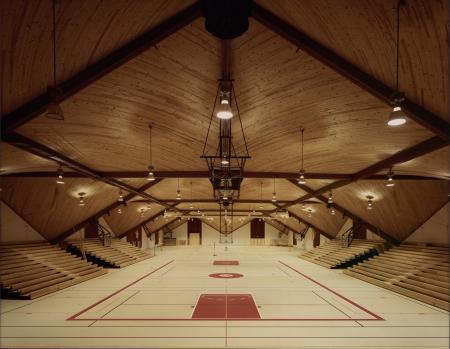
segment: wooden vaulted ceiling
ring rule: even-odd
[[[50,148],[96,171],[144,171],[148,165],[148,123],[153,122],[154,165],[158,171],[206,171],[206,165],[200,158],[222,63],[221,42],[204,30],[204,18],[200,17],[67,99],[61,105],[65,115],[65,121],[49,120],[42,114],[16,129],[18,133]],[[245,34],[231,42],[231,69],[250,153],[246,171],[298,172],[299,168],[299,127],[305,127],[305,167],[307,172],[347,174],[355,173],[398,152],[433,137],[432,132],[411,120],[400,128],[388,128],[385,123],[390,107],[251,17],[250,28]],[[257,3],[388,86],[395,88],[395,45],[396,1],[317,0],[305,1],[284,0],[278,2],[258,0]],[[57,4],[57,81],[63,82],[190,5],[195,1],[73,1],[59,0]],[[448,146],[394,166],[395,173],[436,177],[446,180],[402,181],[392,190],[386,191],[382,181],[359,181],[335,190],[335,202],[400,241],[447,201],[449,171]],[[52,0],[2,2],[2,70],[3,76],[2,117],[46,91],[53,81],[52,32]],[[400,87],[407,97],[448,122],[448,60],[446,43],[447,1],[408,0],[401,11]],[[53,178],[9,177],[2,179],[2,199],[45,237],[51,240],[116,201],[118,189],[89,179],[71,178],[63,189],[57,188]],[[56,170],[57,164],[3,143],[1,149],[1,170],[7,174]],[[140,217],[137,204],[129,204],[120,216],[116,210],[107,211],[105,218],[115,232],[124,233],[163,211],[163,205],[153,204],[144,217]],[[298,217],[331,236],[335,235],[343,224],[342,215],[331,216],[324,205],[315,205],[313,217],[307,217],[302,204],[288,208]],[[186,177],[179,180],[184,199],[190,199],[190,182],[193,186],[192,194],[197,210],[215,210],[218,204],[211,203],[212,189],[208,179]],[[262,180],[264,200],[270,200],[274,185],[271,179],[246,178],[242,185],[241,200],[260,200],[260,184]],[[177,179],[165,179],[145,192],[158,199],[174,204],[177,185]],[[278,200],[293,201],[307,193],[286,180],[280,179],[275,182]],[[79,187],[90,187],[87,207],[73,207]],[[368,213],[361,194],[369,190],[379,193],[374,210]],[[307,185],[316,191],[334,180],[309,180]],[[168,223],[163,218],[148,222],[154,230]],[[284,223],[299,232],[303,223],[294,220]],[[125,181],[136,189],[146,183],[144,179]],[[241,210],[252,210],[256,203],[239,203]],[[263,209],[276,210],[275,206],[268,202]],[[178,208],[188,210],[188,203],[181,203]]]

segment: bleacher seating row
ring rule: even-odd
[[[45,295],[76,284],[95,277],[105,274],[106,270],[86,261],[63,250],[57,246],[44,242],[36,242],[32,243],[26,243],[4,244],[0,245],[0,281],[2,297],[6,295],[27,299],[31,299]]]
[[[107,265],[120,268],[127,266],[152,257],[150,253],[144,251],[128,243],[112,237],[110,246],[104,246],[100,240],[96,238],[88,239],[75,241],[71,241],[70,244],[81,252],[83,251],[88,255],[93,257],[98,260],[102,261]]]
[[[351,276],[404,295],[441,308],[449,311],[449,248],[444,247],[424,246],[405,244],[393,248],[379,255],[362,262],[344,271],[344,273]]]
[[[341,240],[336,239],[328,241],[324,244],[313,249],[301,255],[300,258],[319,265],[329,268],[335,268],[346,267],[360,260],[381,252],[385,249],[384,243],[365,240],[354,239],[350,246],[344,247]]]

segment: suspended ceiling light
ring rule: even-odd
[[[58,175],[57,176],[56,183],[59,184],[65,184],[63,177],[64,173],[61,165],[60,164],[57,172]]]
[[[334,207],[332,207],[330,213],[331,211],[331,215],[335,215],[336,211],[335,211]]]
[[[401,108],[401,104],[404,99],[403,93],[399,92],[399,56],[400,34],[400,6],[402,5],[402,1],[398,1],[397,6],[397,29],[396,52],[396,89],[391,98],[391,104],[393,105],[393,109],[390,114],[387,122],[388,126],[394,127],[399,126],[405,124],[407,120],[405,115]]]
[[[333,204],[333,198],[331,190],[329,193],[328,199],[327,203],[328,201],[328,204]]]
[[[373,201],[374,197],[371,195],[367,195],[366,198],[368,199],[367,204],[367,208],[368,210],[372,210],[373,208]]]
[[[302,128],[301,131],[301,168],[299,172],[299,175],[298,184],[306,184],[305,174],[304,167],[304,128]]]
[[[119,202],[123,202],[124,200],[123,193],[121,189],[119,189],[119,195],[118,200]]]
[[[79,194],[78,192],[79,198],[79,206],[85,206],[85,197],[86,193],[82,192],[80,192]]]
[[[217,109],[216,116],[220,119],[224,120],[228,120],[232,118],[234,116],[231,107],[231,93],[232,95],[231,85],[226,81],[221,81],[219,84],[219,90],[220,88],[219,95],[220,103]]]
[[[394,177],[394,173],[392,169],[392,168],[388,171],[387,176],[387,181],[385,185],[388,187],[392,187],[396,185],[395,184],[393,177]]]
[[[179,177],[178,180],[177,191],[176,200],[181,200],[182,197],[181,196],[180,186],[179,181]]]
[[[122,214],[122,209],[119,207],[117,210],[118,215],[119,214]]]
[[[147,180],[150,181],[155,181],[154,169],[152,159],[152,126],[150,123],[149,128],[149,162]]]
[[[307,210],[308,212],[307,216],[310,217],[312,217],[312,209],[309,209]]]
[[[52,100],[48,106],[47,109],[46,117],[50,119],[56,120],[60,120],[60,121],[64,120],[64,114],[58,102],[60,96],[60,92],[57,85],[56,64],[56,0],[53,0],[53,60],[53,86],[50,88],[49,86],[48,92]]]
[[[139,212],[140,212],[140,216],[141,218],[144,217],[145,213],[145,209],[143,208],[141,208]]]
[[[194,208],[192,200],[192,181],[190,181],[190,203],[189,208],[192,209]]]
[[[274,177],[273,182],[273,190],[272,197],[271,201],[275,203],[276,202],[277,202],[276,192],[275,179]]]

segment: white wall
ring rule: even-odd
[[[28,224],[19,216],[4,203],[2,201],[0,204],[0,242],[25,241],[34,241],[45,240],[41,235]]]
[[[404,241],[406,242],[414,242],[442,244],[449,245],[449,237],[450,233],[449,228],[449,205],[448,203],[442,208],[428,220]]]
[[[214,243],[218,244],[220,239],[220,233],[216,230],[208,225],[202,222],[202,245],[213,245]],[[233,239],[233,245],[250,245],[250,224],[247,224],[234,231],[232,235]],[[279,240],[279,231],[275,228],[269,224],[265,224],[265,244],[268,245],[270,244],[272,240]],[[187,224],[183,224],[173,230],[172,236],[180,240],[187,240]],[[292,235],[289,241],[287,236],[283,235],[282,239],[292,242]]]

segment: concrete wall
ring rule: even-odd
[[[442,244],[449,245],[449,237],[450,233],[449,226],[449,205],[448,203],[442,208],[421,226],[412,234],[404,242],[413,242]]]
[[[18,241],[22,242],[27,241],[34,241],[45,240],[44,238],[4,203],[0,201],[0,242],[7,242]]]

